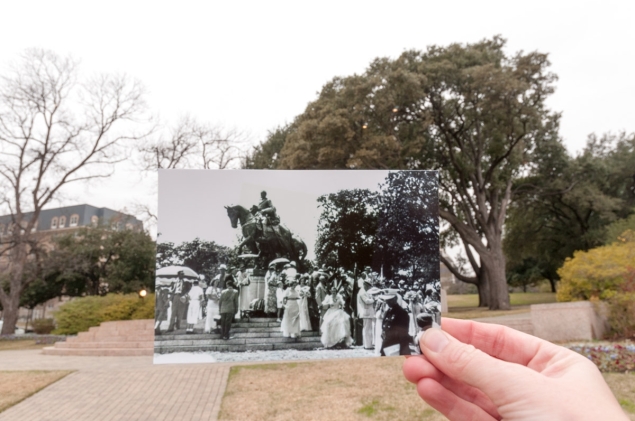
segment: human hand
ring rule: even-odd
[[[403,366],[404,375],[411,382],[416,384],[418,394],[429,404],[451,420],[577,420],[628,420],[596,366],[588,359],[565,348],[504,326],[444,318],[441,329],[428,329],[419,342],[424,355],[408,357]]]

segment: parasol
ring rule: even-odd
[[[245,258],[256,258],[260,256],[256,254],[242,254],[237,257],[242,259]]]
[[[269,263],[269,265],[274,264],[285,263],[289,263],[290,261],[288,259],[284,258],[277,258]]]
[[[198,274],[191,269],[185,266],[167,266],[161,269],[157,269],[156,276],[157,277],[156,282],[157,285],[170,285],[178,279],[178,275],[180,271],[183,271],[183,276],[187,279],[194,280],[198,280],[199,278]]]

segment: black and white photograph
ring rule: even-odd
[[[325,171],[280,171],[160,170],[159,177],[154,363],[291,360],[408,355],[419,354],[418,339],[426,329],[441,326],[438,196],[438,176],[436,171],[333,170]]]

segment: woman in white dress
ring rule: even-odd
[[[311,289],[309,285],[307,285],[308,277],[303,276],[300,280],[300,284],[297,288],[300,296],[299,308],[300,314],[300,327],[301,331],[312,331],[309,312],[309,299],[311,296]]]
[[[343,310],[345,303],[341,295],[339,295],[336,287],[331,287],[331,294],[327,296],[322,303],[322,307],[327,310],[324,316],[321,329],[322,331],[321,342],[327,348],[331,348],[340,345],[344,347],[351,347],[352,341],[350,326],[350,316]]]
[[[189,304],[187,314],[187,322],[186,333],[193,333],[195,326],[200,318],[201,312],[201,306],[200,304],[204,293],[197,280],[195,280],[192,287],[188,293],[188,298]]]
[[[281,325],[281,330],[284,337],[297,338],[301,336],[300,321],[300,310],[299,305],[300,295],[296,288],[297,284],[297,280],[293,279],[289,282],[289,287],[284,291],[283,302],[285,310]]]
[[[206,333],[210,333],[216,328],[216,324],[213,318],[220,315],[219,310],[219,303],[220,291],[212,283],[206,290],[205,294],[208,300],[206,310],[206,321],[204,331]]]

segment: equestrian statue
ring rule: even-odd
[[[241,254],[244,246],[253,254],[258,255],[262,267],[266,267],[267,263],[276,258],[283,257],[293,261],[301,261],[306,257],[307,247],[303,240],[282,225],[271,200],[267,198],[267,194],[264,190],[261,194],[261,200],[259,204],[254,206],[249,210],[239,205],[225,207],[233,228],[237,228],[240,222],[243,238],[238,247],[238,254]]]

